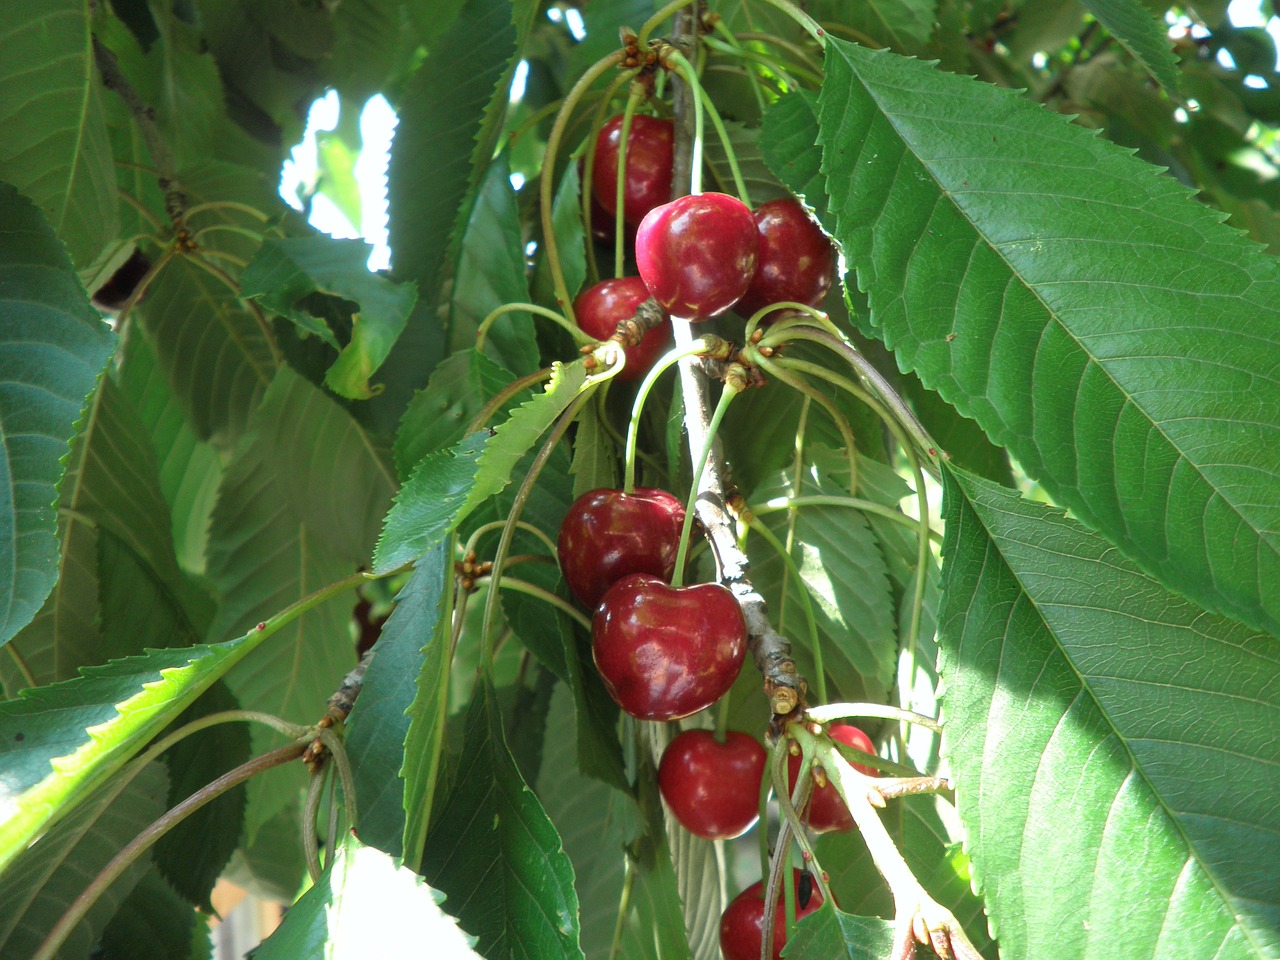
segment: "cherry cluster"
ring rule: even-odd
[[[573,303],[577,323],[587,334],[602,340],[612,336],[620,322],[633,317],[639,304],[652,296],[666,313],[694,321],[712,319],[732,309],[745,318],[772,304],[789,301],[818,307],[834,280],[835,250],[799,202],[788,197],[763,203],[753,212],[736,197],[714,192],[685,196],[669,202],[673,172],[673,127],[671,121],[639,114],[632,118],[627,137],[622,195],[623,221],[634,233],[635,262],[639,275],[603,280],[581,293]],[[623,116],[614,117],[600,127],[592,167],[593,233],[601,238],[611,237],[618,206],[618,177]],[[639,380],[671,343],[670,330],[665,324],[648,332],[637,346],[628,349],[621,379]]]

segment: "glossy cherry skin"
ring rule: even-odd
[[[822,303],[833,282],[836,263],[836,251],[827,237],[796,200],[785,198],[767,202],[756,209],[753,215],[757,231],[757,259],[756,268],[747,290],[734,308],[745,319],[765,306],[782,301],[795,301],[816,307]]]
[[[728,839],[742,835],[756,820],[758,813],[758,796],[766,762],[766,751],[753,737],[738,731],[727,731],[725,742],[720,743],[709,729],[690,729],[676,735],[664,752],[658,769],[658,781],[661,794],[677,820],[693,834],[708,839]]]
[[[765,904],[762,880],[754,884],[735,897],[723,913],[720,926],[720,943],[724,960],[760,960]],[[796,915],[799,920],[822,907],[824,899],[817,885],[811,879],[802,884],[800,871],[794,870],[797,904]],[[779,894],[774,930],[772,958],[780,960],[782,950],[786,943],[786,920],[782,888]],[[805,884],[810,885],[807,902],[803,897]]]
[[[580,293],[574,302],[574,313],[578,326],[585,332],[598,340],[606,340],[613,335],[619,322],[631,318],[640,304],[649,299],[649,291],[640,277],[626,277],[617,279],[606,279]],[[659,357],[671,349],[674,343],[670,325],[664,318],[663,324],[647,332],[637,346],[625,350],[626,362],[616,379],[635,382],[642,379]]]
[[[649,211],[670,199],[673,173],[673,126],[672,121],[636,114],[632,119],[627,141],[625,184],[624,189],[624,219],[631,224],[638,224]],[[623,117],[619,115],[608,120],[599,131],[592,169],[592,193],[608,217],[615,216],[617,208],[616,196],[618,159]]]
[[[738,602],[728,589],[714,582],[674,588],[651,574],[634,574],[617,581],[606,593],[597,607],[592,626],[592,655],[609,693],[623,710],[640,719],[663,721],[681,719],[712,705],[731,687],[743,663],[748,632]]]
[[[756,267],[757,232],[750,209],[735,198],[717,192],[682,197],[652,210],[638,226],[635,245],[637,268],[650,292],[671,315],[697,320],[715,317],[732,307],[747,289]]]
[[[616,489],[596,489],[583,494],[569,508],[559,530],[557,552],[562,572],[574,596],[586,607],[594,608],[612,584],[630,574],[646,573],[668,581],[673,574],[685,512],[683,503],[668,491],[642,487],[629,494]]]
[[[808,808],[802,818],[814,832],[821,833],[854,829],[855,824],[849,811],[834,785],[829,781],[821,787],[814,785]],[[875,749],[869,737],[857,727],[844,724],[834,724],[827,729],[832,739],[874,755]],[[788,760],[789,770],[788,784],[794,791],[795,779],[802,760],[797,756],[790,756]],[[879,776],[876,768],[854,763],[853,769],[869,776]]]

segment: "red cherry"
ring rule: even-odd
[[[795,301],[816,307],[821,304],[833,282],[836,259],[836,249],[796,199],[784,198],[762,204],[754,213],[757,235],[757,265],[749,286],[734,310],[745,318],[774,302]]]
[[[637,488],[631,493],[609,489],[596,489],[583,494],[570,506],[559,530],[557,548],[561,569],[572,592],[583,605],[593,609],[611,585],[629,574],[644,572],[668,581],[673,573],[685,512],[683,503],[667,491],[651,488]]]
[[[766,760],[764,748],[747,733],[729,731],[721,744],[708,729],[685,730],[674,738],[663,753],[658,772],[659,788],[674,816],[691,833],[709,839],[729,839],[743,834],[757,819],[758,796]]]
[[[671,121],[636,114],[632,119],[627,141],[624,199],[624,220],[635,225],[653,208],[667,201],[671,194],[673,171],[673,125]],[[618,159],[623,117],[619,115],[608,120],[599,131],[592,170],[592,192],[608,216],[615,216],[617,208],[616,198]]]
[[[765,902],[762,880],[747,888],[732,901],[722,915],[720,926],[720,942],[724,960],[759,960],[761,953]],[[820,909],[824,899],[817,885],[812,883],[812,878],[803,881],[800,871],[794,870],[798,920]],[[782,950],[786,943],[786,919],[782,892],[780,888],[773,935],[772,960],[780,960]],[[807,901],[804,896],[806,885],[809,891]]]
[[[595,663],[612,697],[625,712],[644,720],[676,720],[714,704],[730,687],[740,670],[746,649],[747,629],[738,602],[728,589],[714,582],[674,588],[651,574],[635,574],[617,581],[606,593],[597,608],[592,625],[592,646]]]
[[[640,277],[626,277],[618,279],[606,279],[580,293],[574,302],[574,312],[579,328],[598,340],[607,340],[616,330],[618,322],[632,317],[641,303],[649,299],[649,291]],[[626,350],[626,363],[616,379],[630,381],[640,381],[661,355],[672,348],[673,340],[670,324],[665,321],[662,325],[647,332],[638,345]]]
[[[819,833],[850,830],[856,827],[853,819],[835,786],[829,781],[824,785],[813,789],[807,812],[803,817],[813,831]],[[870,738],[862,731],[856,727],[844,724],[834,724],[827,729],[832,739],[873,755],[875,750]],[[788,782],[790,789],[794,789],[801,758],[791,755],[788,759],[789,773]],[[853,769],[869,776],[879,776],[876,768],[853,763]]]
[[[670,314],[688,319],[706,319],[727,311],[745,292],[756,268],[756,228],[750,210],[738,200],[725,194],[707,193],[682,197],[652,210],[637,227],[635,251],[638,270],[650,292]]]

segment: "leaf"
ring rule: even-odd
[[[212,952],[208,926],[202,917],[190,909],[190,905],[176,894],[154,869],[145,873],[103,930],[99,944],[101,960],[211,960]]]
[[[400,42],[401,21],[399,0],[348,0],[334,10],[335,26],[335,39],[330,70],[334,79],[334,85],[353,105],[361,103],[384,88],[388,69],[387,49],[395,49]]]
[[[0,869],[4,870],[29,842],[71,812],[221,676],[261,642],[263,634],[255,633],[217,645],[155,651],[100,666],[83,668],[81,677],[25,691],[19,698],[0,703],[0,757],[5,762],[5,794],[0,803]]]
[[[1276,683],[1280,643],[1172,594],[1119,555],[1107,542],[1053,509],[962,472],[946,471],[945,605],[941,614],[944,749],[956,777],[958,810],[1003,957],[1094,957],[1099,950],[1116,959],[1164,956],[1270,957],[1280,948],[1280,904],[1273,866],[1280,854],[1280,746],[1271,734],[1280,722],[1280,695]]]
[[[830,960],[837,957],[855,960],[866,957],[879,957],[891,955],[894,943],[894,927],[892,921],[853,915],[831,905],[827,904],[813,914],[799,921],[796,931],[783,950],[785,960]]]
[[[462,240],[452,294],[450,316],[450,338],[454,351],[474,345],[478,330],[491,311],[506,304],[528,302],[530,295],[526,275],[524,245],[515,194],[511,182],[507,155],[503,153],[489,164]],[[513,312],[502,315],[490,326],[484,346],[487,352],[504,367],[517,375],[529,374],[540,367],[532,318],[526,313]]]
[[[398,125],[388,168],[389,226],[393,272],[397,277],[415,280],[425,305],[436,303],[441,280],[441,265],[451,260],[455,223],[465,224],[470,216],[469,203],[464,210],[464,201],[480,182],[474,169],[476,158],[488,159],[493,147],[483,152],[476,142],[486,127],[486,110],[515,50],[516,35],[512,20],[512,5],[504,0],[467,0],[460,13],[430,48],[425,64],[410,79],[398,108]]]
[[[1280,489],[1273,456],[1280,432],[1268,387],[1280,366],[1280,344],[1267,331],[1279,321],[1280,267],[1174,183],[1114,146],[1009,92],[935,71],[926,65],[830,40],[820,112],[825,165],[843,249],[871,298],[872,320],[898,360],[1010,451],[1047,491],[1162,579],[1209,608],[1280,631]]]
[[[1081,0],[1083,5],[1143,66],[1170,94],[1176,96],[1179,88],[1179,75],[1165,23],[1155,18],[1138,0]]]
[[[418,761],[417,743],[410,761],[409,738],[414,703],[423,687],[421,679],[430,654],[435,670],[441,669],[435,636],[441,617],[445,590],[452,581],[446,550],[441,546],[418,563],[407,585],[396,598],[396,605],[382,629],[358,699],[347,724],[346,741],[356,781],[361,840],[394,856],[402,856],[405,825],[406,786],[403,778]],[[438,715],[427,710],[431,720]]]
[[[395,504],[388,515],[375,553],[374,572],[388,572],[419,557],[442,540],[480,504],[509,484],[514,466],[582,390],[586,376],[581,362],[569,365],[555,364],[555,371],[544,392],[523,403],[491,436],[482,431],[465,438],[450,450],[429,455],[419,465],[397,495]]]
[[[433,955],[452,958],[476,958],[470,938],[441,907],[444,897],[398,861],[348,835],[339,844],[336,857],[317,882],[289,909],[282,925],[254,952],[255,960],[293,960],[304,957],[324,957],[328,960],[385,960],[403,956],[408,944],[429,944]]]
[[[114,337],[87,299],[60,244],[34,206],[5,184],[0,187],[0,317],[0,437],[0,591],[0,643],[6,643],[32,619],[56,582],[59,550],[54,509],[55,486],[62,472],[61,463],[82,408],[112,350]]]
[[[7,132],[0,150],[0,179],[13,184],[39,207],[77,266],[88,267],[118,235],[119,211],[114,187],[115,176],[102,103],[103,95],[92,47],[89,7],[80,0],[52,0],[37,7],[9,0],[0,11],[0,118]],[[21,213],[24,231],[30,215]],[[16,214],[5,210],[4,223]]]
[[[568,163],[563,173],[553,201],[552,222],[561,267],[569,297],[575,297],[581,289],[586,278],[586,236],[581,213],[581,188],[577,163]],[[549,267],[549,257],[539,257],[535,268],[534,291],[538,302],[554,304],[556,299]]]
[[[8,868],[0,882],[0,901],[6,905],[0,920],[0,953],[7,957],[31,957],[89,881],[128,843],[164,812],[165,775],[162,766],[152,763],[120,792],[109,791],[93,798],[45,834]],[[104,926],[150,864],[144,855],[111,884],[82,920],[70,932],[62,947],[53,955],[61,960],[80,960],[88,955]]]
[[[592,490],[602,488],[620,489],[618,481],[618,447],[603,423],[604,415],[599,404],[589,403],[583,407],[577,421],[577,428],[574,436],[572,465],[569,471],[573,477],[572,495],[575,499]]]
[[[735,121],[725,121],[725,127],[753,206],[778,198],[791,196],[789,191],[783,188],[767,163],[761,151],[760,128],[747,126],[743,123]],[[724,148],[718,136],[707,139],[705,150],[706,160],[719,191],[736,196],[736,187]]]
[[[308,310],[304,299],[315,293],[357,302],[351,338],[325,376],[325,383],[339,395],[352,399],[366,399],[373,394],[369,379],[386,358],[404,326],[417,297],[413,284],[396,284],[369,271],[367,265],[371,245],[359,240],[337,240],[324,236],[266,239],[241,278],[242,297],[259,300],[263,305],[336,347],[337,343],[324,321]]]
[[[523,781],[508,752],[491,686],[482,678],[468,713],[465,740],[453,791],[445,798],[427,839],[422,870],[428,881],[445,892],[462,926],[478,937],[478,952],[491,960],[503,957],[553,958],[583,956],[578,941],[578,900],[573,888],[574,874],[557,833],[538,800]]]
[[[800,90],[781,97],[765,111],[759,138],[759,144],[762,157],[774,175],[811,208],[828,233],[834,233],[834,221],[828,210],[825,179],[821,171],[821,149],[817,142],[817,97],[810,91]]]
[[[820,22],[830,22],[851,25],[878,45],[890,47],[901,53],[911,53],[927,42],[934,29],[937,0],[815,0],[810,13]]]
[[[155,108],[159,124],[181,170],[205,162],[215,151],[218,128],[226,112],[226,96],[215,59],[205,48],[201,31],[182,18],[173,6],[151,4],[153,15],[160,36],[146,54],[148,74],[145,101]]]

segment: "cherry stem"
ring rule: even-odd
[[[184,819],[217,797],[260,772],[281,765],[299,757],[306,748],[306,741],[300,740],[283,746],[246,762],[201,788],[156,820],[115,855],[77,897],[51,930],[30,960],[52,960],[69,935],[98,900],[117,879],[163,836]]]
[[[684,581],[684,567],[688,551],[691,528],[695,513],[695,505],[706,464],[711,454],[717,432],[730,403],[742,390],[731,380],[725,383],[718,403],[712,415],[701,450],[693,465],[693,478],[688,496],[671,585],[675,587],[682,586]]]
[[[507,576],[502,579],[501,584],[502,589],[509,589],[544,601],[572,618],[589,633],[592,626],[592,621],[566,600],[547,590],[529,582]]]
[[[615,238],[614,277],[620,279],[624,276],[625,246],[625,215],[626,163],[629,135],[634,115],[638,106],[644,95],[644,90],[641,84],[633,81],[626,104],[624,109],[615,168],[615,205],[614,228]]]
[[[796,301],[780,301],[764,307],[752,314],[748,320],[743,338],[750,343],[753,335],[765,317],[779,310],[797,310],[802,316],[788,316],[768,328],[767,333],[759,342],[760,347],[779,346],[785,343],[786,338],[780,335],[797,325],[816,326],[838,332],[828,315],[808,304]]]
[[[721,18],[715,17],[713,29],[724,39],[720,41],[714,41],[709,37],[703,37],[703,44],[710,49],[720,50],[732,56],[743,56],[744,50],[740,41],[724,23]],[[767,106],[764,96],[760,88],[762,84],[759,74],[752,70],[752,74],[758,82],[750,84],[761,116],[765,113]]]
[[[725,153],[731,172],[739,199],[748,207],[752,207],[752,202],[739,166],[735,151],[721,117],[710,97],[704,89],[699,88],[700,101],[711,119]]]
[[[682,9],[696,2],[696,0],[673,0],[659,9],[656,13],[645,22],[637,36],[637,45],[641,47],[645,46],[651,34],[666,20]]]
[[[304,803],[301,830],[301,834],[304,856],[310,880],[313,885],[319,880],[322,870],[318,849],[317,830],[318,813],[323,793],[323,788],[328,776],[328,765],[310,771]]]
[[[751,531],[760,535],[775,551],[782,561],[789,576],[794,578],[800,598],[814,662],[814,685],[819,703],[826,703],[825,674],[820,640],[808,590],[793,559],[786,548],[761,520],[753,518],[748,522]]]
[[[917,712],[886,704],[866,702],[841,702],[811,707],[806,713],[812,721],[825,724],[835,720],[860,717],[896,720],[923,726],[937,734],[942,734],[942,726],[939,720]]]
[[[697,355],[715,349],[712,341],[706,337],[701,337],[694,340],[688,345],[676,347],[661,357],[648,372],[639,387],[634,401],[626,438],[624,461],[624,481],[623,492],[629,494],[635,491],[635,480],[638,432],[642,411],[650,392],[660,375],[684,357]]]
[[[506,521],[494,521],[482,525],[474,530],[463,548],[462,555],[464,559],[475,550],[480,538],[485,534],[494,530],[500,530],[506,527]],[[540,528],[535,525],[522,521],[516,521],[516,527],[532,534],[540,540],[549,550],[552,557],[556,556],[557,547],[554,541]]]
[[[506,386],[485,404],[469,424],[465,432],[468,435],[483,428],[498,410],[520,392],[550,379],[553,374],[553,368],[548,367],[519,378]]]
[[[860,498],[822,495],[808,495],[793,497],[781,497],[772,499],[761,505],[752,507],[752,513],[762,516],[779,511],[808,506],[825,506],[846,507],[886,518],[909,528],[913,533],[918,534],[920,526],[918,522],[900,511],[882,504]],[[941,532],[930,528],[929,532],[931,539],[941,540]]]
[[[793,494],[800,492],[803,486],[804,468],[804,452],[808,419],[812,404],[811,397],[803,396],[795,434],[791,482],[791,489]],[[784,572],[778,615],[778,630],[785,633],[786,616],[788,609],[788,598],[791,570],[787,567]],[[794,545],[796,520],[799,513],[795,510],[788,510],[786,520],[786,537],[784,543],[786,553],[789,557]],[[825,701],[825,696],[820,699]]]
[[[768,3],[789,16],[817,42],[819,46],[825,49],[825,31],[815,20],[789,0],[764,0]]]
[[[611,103],[618,87],[634,77],[634,73],[621,73],[613,79],[606,88],[595,111],[590,129],[597,134],[586,137],[586,146],[583,156],[583,171],[581,183],[581,214],[587,238],[585,245],[592,284],[599,281],[599,268],[596,261],[595,244],[592,234],[593,219],[592,212],[594,161],[598,144],[598,131],[604,121],[604,115]]]
[[[715,724],[713,734],[716,741],[720,743],[725,743],[727,739],[728,728],[731,706],[731,697],[726,693],[720,700],[716,714]]]
[[[762,67],[777,77],[788,91],[799,90],[801,85],[797,77],[783,64],[763,53],[743,47],[732,34],[721,24],[717,24],[717,30],[723,29],[729,37],[733,37],[732,41],[716,39],[709,37],[703,39],[703,43],[711,49],[730,57],[734,57],[750,65]],[[751,69],[747,71],[755,82],[751,85],[758,98],[762,99],[759,89],[760,85],[767,85],[776,93],[778,88],[757,70]],[[806,80],[816,85],[822,81],[820,77],[805,69]]]
[[[540,210],[546,258],[551,272],[553,288],[557,301],[571,322],[574,318],[570,297],[558,253],[558,247],[552,218],[553,204],[553,175],[556,157],[569,119],[577,103],[594,82],[608,70],[620,63],[624,55],[619,49],[599,60],[582,75],[566,95],[549,133],[543,158],[543,174],[540,179]]]
[[[742,42],[762,42],[767,45],[787,51],[794,57],[797,64],[803,64],[816,78],[820,74],[822,67],[820,62],[812,57],[810,53],[797,43],[772,34],[745,31],[736,35],[736,39]]]
[[[255,300],[242,298],[241,285],[228,273],[202,256],[190,254],[184,255],[184,259],[222,282],[250,313],[258,326],[277,366],[284,363],[284,357],[269,323],[261,308]]]
[[[145,294],[160,272],[176,255],[174,248],[171,246],[166,248],[159,258],[150,267],[130,294],[116,318],[116,326],[118,330],[122,327],[134,308]]]
[[[704,113],[703,104],[705,96],[697,77],[696,72],[680,51],[672,48],[667,58],[675,67],[693,93],[694,121],[695,127],[692,148],[689,188],[690,194],[696,195],[702,193],[702,176],[704,133]],[[731,149],[727,144],[726,136],[726,152],[732,157]]]
[[[618,911],[608,956],[608,960],[616,960],[621,948],[622,938],[630,912],[630,903],[635,874],[635,865],[631,855],[624,855],[624,873],[622,889],[619,898]]]
[[[524,312],[536,315],[553,321],[564,330],[580,345],[590,344],[598,342],[559,313],[534,304],[515,302],[501,305],[489,313],[484,319],[477,330],[475,350],[482,353],[489,330],[497,319],[511,313]]]

